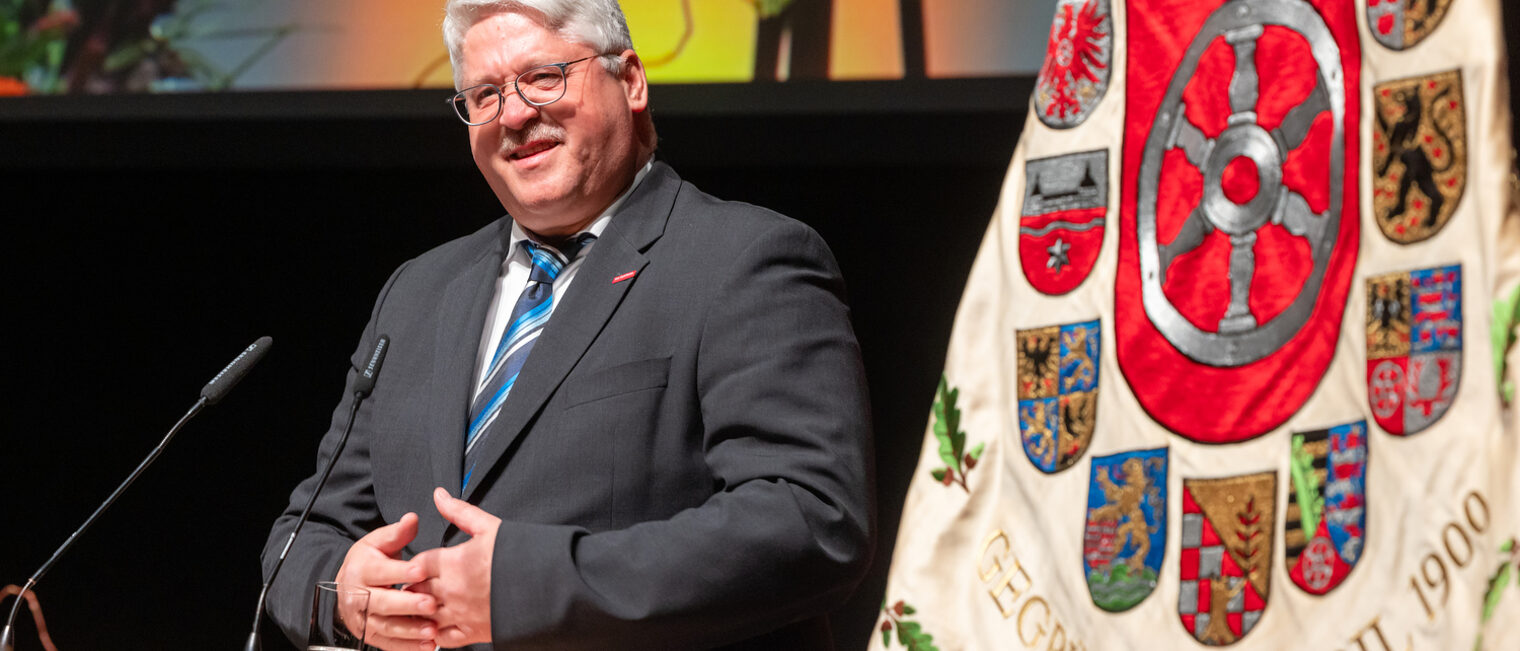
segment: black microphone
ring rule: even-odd
[[[179,430],[206,405],[214,404],[223,398],[266,353],[272,344],[272,339],[266,336],[259,339],[243,351],[201,390],[200,397],[187,413],[172,427],[164,438],[132,472],[85,521],[23,585],[7,618],[4,629],[0,629],[0,651],[14,651],[14,623],[26,592],[31,589],[73,543],[98,519],[162,452]]]
[[[378,374],[387,352],[390,340],[388,336],[382,334],[377,341],[376,346],[366,367],[360,372],[355,382],[354,393],[357,398],[367,398],[372,392],[375,386]]]
[[[250,369],[262,359],[272,344],[272,339],[267,336],[260,338],[243,351],[209,382],[201,389],[200,394],[206,405],[215,405],[225,397],[237,383],[241,381]]]
[[[372,393],[391,340],[387,335],[380,335],[366,367],[359,371],[353,386],[353,399],[345,428],[331,456],[327,462],[306,504],[298,518],[268,578],[264,581],[258,599],[252,630],[245,643],[245,651],[261,651],[259,632],[268,592],[304,524],[308,519],[317,497],[328,479],[341,453],[352,430],[356,414],[360,404]]]

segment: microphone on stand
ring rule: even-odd
[[[352,429],[358,408],[374,389],[379,372],[389,346],[390,340],[387,335],[380,335],[365,369],[360,370],[354,384],[353,398],[346,425],[333,453],[327,462],[303,510],[299,516],[273,568],[262,586],[258,599],[252,630],[245,643],[244,651],[261,651],[259,632],[268,593],[271,586],[309,515],[319,494],[326,482],[345,446]],[[0,651],[11,651],[7,648]]]
[[[250,345],[201,389],[198,400],[190,409],[169,431],[164,438],[132,472],[83,523],[24,584],[18,594],[4,626],[0,631],[0,651],[14,651],[14,623],[25,595],[88,528],[98,519],[162,452],[167,445],[185,424],[206,406],[215,404],[224,398],[228,393],[267,352],[272,344],[272,338],[265,336]]]

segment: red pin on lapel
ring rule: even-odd
[[[634,270],[621,274],[617,276],[612,279],[612,284],[616,284],[623,281],[633,278],[637,274],[637,270]]]

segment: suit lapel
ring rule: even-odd
[[[475,368],[486,315],[500,273],[503,254],[501,239],[511,222],[503,219],[495,242],[461,274],[455,277],[444,290],[438,309],[440,315],[465,315],[465,318],[439,318],[435,332],[435,368],[429,383],[429,415],[423,436],[427,436],[433,485],[419,488],[428,497],[424,499],[430,506],[432,487],[441,486],[457,497],[462,479],[463,447],[469,408],[473,396]],[[448,523],[432,508],[423,508],[418,540],[442,541]]]
[[[550,320],[534,347],[500,412],[483,441],[475,476],[463,497],[468,501],[481,486],[491,482],[489,475],[585,353],[621,303],[638,276],[626,277],[629,272],[641,273],[649,262],[642,252],[662,234],[681,183],[679,178],[665,164],[657,162],[589,251],[562,303],[556,306]]]

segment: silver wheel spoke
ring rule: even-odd
[[[1257,240],[1255,232],[1231,237],[1232,250],[1230,259],[1229,276],[1231,291],[1230,305],[1219,324],[1219,333],[1243,332],[1253,329],[1259,324],[1249,310],[1250,289],[1255,270],[1254,245]]]
[[[1206,236],[1214,230],[1213,226],[1205,216],[1200,208],[1195,208],[1179,230],[1177,234],[1170,243],[1159,245],[1161,281],[1164,285],[1171,265],[1174,259],[1197,248],[1201,244]]]
[[[1281,225],[1292,235],[1308,239],[1312,246],[1318,245],[1325,237],[1326,215],[1314,213],[1303,196],[1285,187],[1281,189],[1282,194],[1277,204],[1277,209],[1272,218],[1272,222]]]
[[[1274,133],[1286,153],[1296,150],[1304,141],[1317,116],[1331,109],[1329,98],[1322,81],[1317,83],[1310,95],[1288,113]]]
[[[1216,141],[1207,137],[1201,129],[1188,120],[1186,102],[1180,103],[1169,141],[1167,146],[1181,148],[1192,165],[1202,171]]]
[[[1260,82],[1255,59],[1257,40],[1264,31],[1262,25],[1251,25],[1225,33],[1225,40],[1233,46],[1236,57],[1235,70],[1229,89],[1231,107],[1233,114],[1254,113],[1260,93]]]

